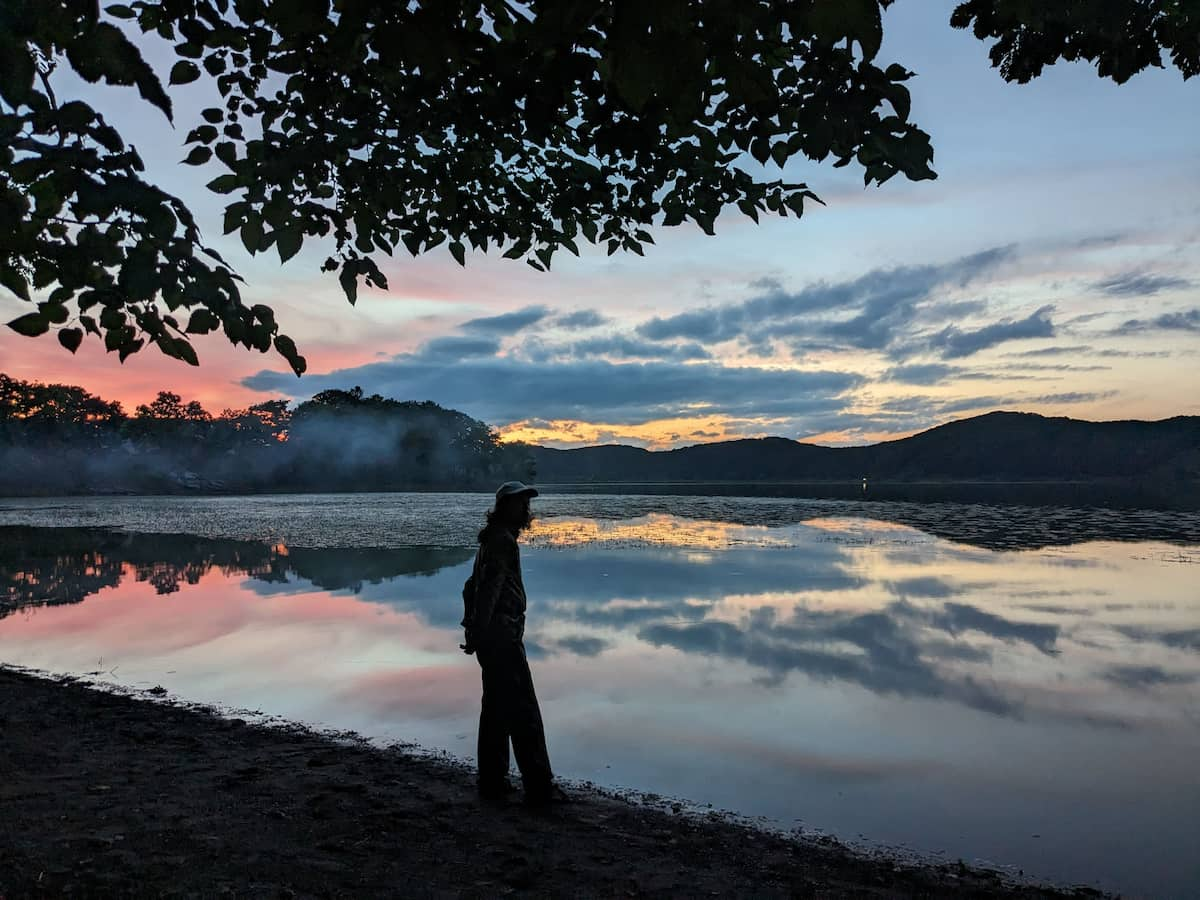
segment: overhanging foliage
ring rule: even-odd
[[[468,249],[496,250],[544,271],[560,248],[577,255],[583,242],[641,254],[654,226],[692,221],[710,235],[720,212],[732,206],[757,221],[761,214],[799,215],[815,196],[806,185],[764,176],[795,157],[859,167],[867,185],[901,174],[913,180],[933,178],[930,137],[909,120],[908,69],[876,64],[887,0],[416,0],[137,0],[100,7],[96,0],[5,0],[0,5],[0,283],[36,308],[8,324],[24,336],[56,331],[61,345],[75,353],[87,332],[124,358],[152,342],[166,355],[199,364],[189,336],[220,330],[236,345],[279,352],[299,375],[306,364],[267,306],[243,303],[237,273],[207,244],[186,204],[145,180],[138,152],[91,105],[54,94],[53,74],[65,64],[86,81],[128,86],[171,119],[171,98],[129,35],[139,29],[173,47],[172,85],[212,78],[223,100],[186,125],[187,165],[218,161],[226,170],[207,186],[227,198],[222,226],[252,253],[275,252],[283,263],[316,240],[351,303],[362,284],[387,287],[378,260],[399,250],[415,255],[443,247],[461,264]],[[1059,58],[1088,58],[1119,82],[1158,59],[1163,45],[1187,78],[1198,69],[1196,15],[1180,0],[1090,0],[1069,4],[969,0],[955,10],[953,24],[997,41],[991,56],[1006,78],[1025,81]]]

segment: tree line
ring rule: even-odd
[[[364,392],[359,388],[323,391],[293,407],[282,398],[213,414],[196,401],[165,390],[129,415],[119,402],[105,400],[78,386],[25,381],[0,373],[0,495],[25,495],[85,493],[336,491],[489,488],[502,479],[534,477],[532,454],[525,444],[502,444],[496,431],[484,422],[429,401],[402,401]]]

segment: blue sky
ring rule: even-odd
[[[247,301],[269,303],[310,360],[309,374],[297,381],[275,357],[232,349],[221,339],[200,339],[200,370],[145,352],[123,364],[92,346],[71,357],[54,343],[0,334],[0,369],[21,377],[75,382],[131,405],[171,388],[216,410],[277,396],[306,397],[324,388],[353,386],[406,399],[431,399],[491,422],[508,435],[562,445],[615,441],[665,446],[743,435],[778,434],[829,443],[862,442],[905,433],[998,407],[1094,419],[1163,417],[1200,411],[1200,80],[1185,82],[1175,70],[1144,72],[1122,87],[1100,80],[1087,64],[1057,65],[1028,86],[1007,85],[987,63],[987,46],[947,25],[953,2],[900,0],[887,12],[881,62],[897,61],[914,70],[912,118],[933,135],[938,181],[864,188],[856,173],[795,159],[784,174],[807,183],[827,202],[796,218],[754,224],[734,212],[720,217],[714,238],[689,225],[658,230],[646,257],[563,256],[548,275],[493,255],[470,254],[463,270],[446,254],[380,261],[393,287],[347,305],[335,279],[317,272],[325,248],[311,247],[281,269],[275,256],[250,258],[237,240],[220,239],[220,203],[201,186],[214,174],[178,165],[191,116],[210,100],[203,84],[175,90],[177,129],[123,92],[57,81],[60,97],[74,90],[93,101],[134,140],[154,176],[190,203],[217,247],[248,280]],[[145,53],[165,74],[169,57],[149,44]],[[19,314],[20,302],[5,297],[0,315]]]

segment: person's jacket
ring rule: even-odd
[[[499,641],[522,641],[524,632],[526,607],[526,597],[521,570],[519,550],[515,536],[508,529],[497,528],[487,535],[477,551],[472,574],[474,602],[462,624],[466,628],[468,645]]]

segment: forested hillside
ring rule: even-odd
[[[1200,417],[1177,417],[1156,422],[1134,421],[1092,422],[1063,418],[1049,418],[1030,413],[996,412],[943,425],[907,438],[861,447],[829,448],[778,438],[739,440],[657,452],[617,445],[565,450],[537,447],[533,452],[541,482],[672,482],[703,481],[790,482],[869,479],[903,481],[938,480],[990,481],[1041,480],[1045,481],[1161,478],[1184,481],[1200,479]]]
[[[500,479],[532,477],[530,449],[521,444],[502,444],[489,425],[431,402],[398,401],[377,395],[365,396],[360,389],[324,391],[292,409],[285,400],[274,400],[213,415],[198,403],[165,391],[129,416],[118,403],[106,401],[78,387],[27,382],[0,374],[0,495],[99,493],[313,491],[492,488]]]

